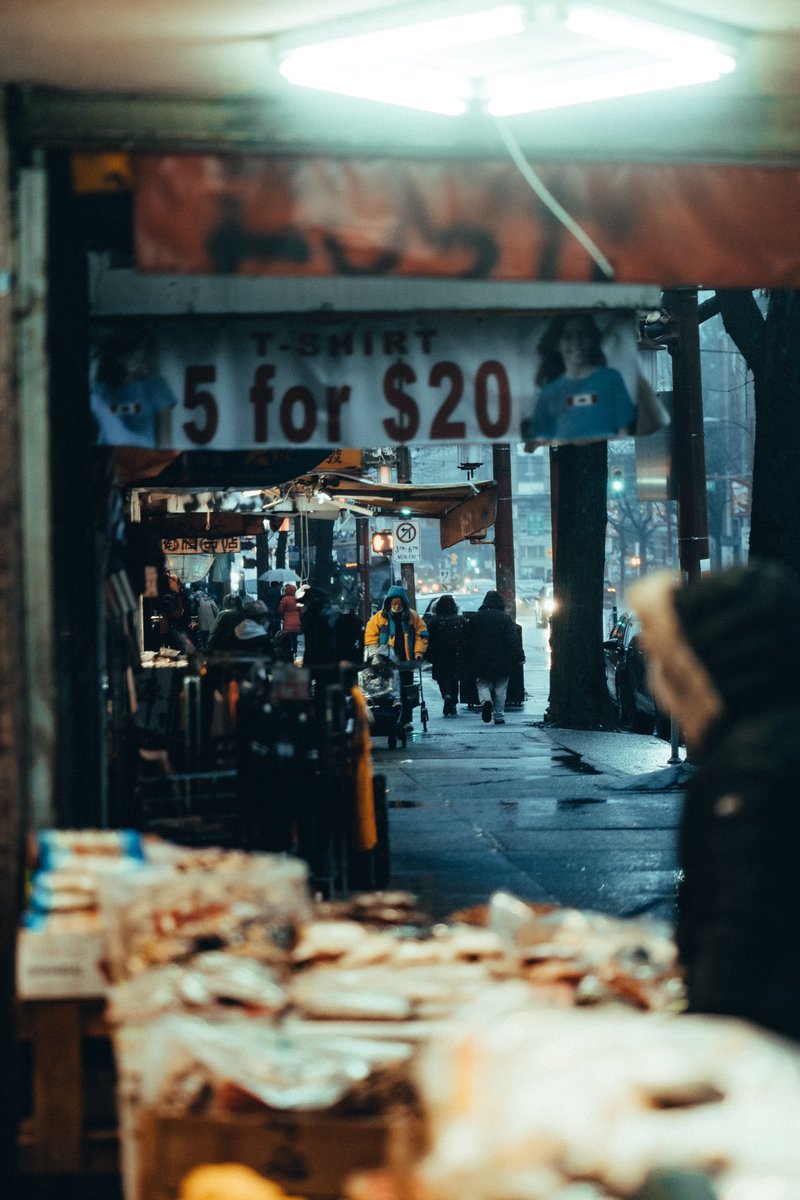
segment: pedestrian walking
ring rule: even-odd
[[[489,590],[486,594],[480,608],[468,621],[466,637],[467,660],[474,669],[482,719],[486,724],[505,725],[505,706],[509,680],[512,669],[525,661],[520,630],[505,609],[505,603],[499,591]]]
[[[207,593],[201,591],[197,593],[198,598],[197,611],[197,637],[199,649],[205,650],[210,634],[219,611],[217,604]]]
[[[281,623],[281,630],[286,647],[293,660],[297,652],[297,645],[298,635],[301,630],[301,620],[300,611],[296,597],[296,585],[287,582],[283,588],[283,594],[277,608],[277,613]]]
[[[426,620],[429,636],[427,654],[427,659],[431,663],[433,679],[438,685],[443,703],[443,717],[452,718],[458,715],[457,705],[466,636],[467,620],[459,611],[453,595],[443,594],[437,600],[433,611]]]
[[[275,579],[268,582],[263,597],[263,601],[267,607],[269,615],[267,626],[269,635],[273,636],[280,632],[281,626],[281,621],[278,610],[283,595],[281,583]]]
[[[646,577],[630,589],[629,598],[640,619],[654,696],[664,711],[672,711],[681,727],[695,768],[686,789],[679,836],[680,881],[678,890],[676,940],[686,979],[689,1011],[743,1017],[780,1034],[800,1039],[800,888],[796,885],[800,852],[800,738],[800,579],[780,563],[752,562],[747,566],[714,573],[681,588],[666,572]]]
[[[428,631],[424,620],[415,610],[411,609],[406,592],[401,586],[393,585],[387,590],[383,605],[368,621],[365,629],[364,644],[365,655],[371,646],[391,645],[399,664],[412,663],[423,658],[428,647]],[[407,684],[402,688],[403,702],[402,720],[405,727],[411,727],[412,704],[408,700]]]

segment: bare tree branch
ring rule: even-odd
[[[713,296],[698,305],[698,320],[700,324],[720,313],[720,305],[719,294],[715,293]]]

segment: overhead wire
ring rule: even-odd
[[[495,126],[512,160],[526,181],[545,206],[568,231],[587,251],[606,277],[611,280],[615,278],[614,267],[594,241],[560,203],[532,168],[524,156],[517,140],[505,123],[498,117],[494,117]]]

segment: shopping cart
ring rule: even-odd
[[[397,660],[392,649],[386,645],[369,648],[364,666],[359,672],[358,681],[369,708],[371,720],[370,734],[372,738],[387,736],[389,749],[393,749],[399,744],[405,749],[407,738],[406,731],[402,721],[401,682]]]
[[[420,720],[423,732],[427,731],[429,716],[424,696],[422,676],[422,659],[401,662],[398,664],[401,675],[401,693],[404,711],[411,710],[418,707],[420,711]],[[411,672],[416,672],[416,681]]]

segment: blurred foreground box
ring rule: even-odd
[[[420,1119],[401,1112],[377,1116],[340,1116],[316,1113],[242,1114],[227,1116],[185,1116],[145,1109],[139,1113],[137,1125],[137,1163],[135,1200],[175,1200],[181,1179],[194,1167],[208,1163],[243,1163],[279,1185],[289,1194],[316,1200],[336,1200],[343,1195],[345,1180],[354,1173],[409,1160],[421,1153],[425,1134]]]

